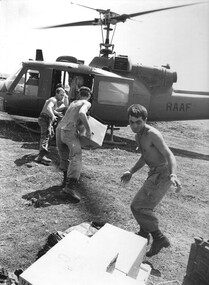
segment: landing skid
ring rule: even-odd
[[[108,127],[107,131],[110,130],[110,139],[108,140],[104,140],[104,144],[119,145],[123,146],[127,144],[126,142],[122,142],[114,141],[114,130],[120,130],[120,128],[113,127],[115,126],[113,125],[108,125]]]
[[[29,117],[14,115],[9,114],[5,112],[0,112],[0,120],[7,121],[12,121],[19,126],[26,129],[31,132],[40,134],[40,132],[41,131],[37,130],[37,126],[36,128],[32,128],[27,125],[28,123],[32,123],[36,125],[36,124],[38,121],[38,119],[37,118]]]
[[[38,130],[34,128],[34,129],[30,127],[28,127],[27,122],[20,121],[16,120],[14,120],[17,125],[25,129],[30,132],[37,133],[35,134],[40,134],[40,130]]]

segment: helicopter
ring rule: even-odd
[[[73,56],[61,56],[57,58],[55,62],[44,62],[42,50],[37,50],[36,59],[23,62],[19,70],[4,81],[0,81],[0,96],[4,98],[4,110],[10,114],[29,117],[38,117],[44,104],[45,100],[54,95],[55,89],[58,83],[62,84],[68,93],[70,91],[72,82],[75,78],[82,77],[84,85],[90,88],[92,92],[92,96],[91,101],[92,105],[90,114],[94,118],[111,127],[123,127],[129,124],[127,116],[127,109],[130,105],[139,103],[148,109],[148,121],[171,121],[209,119],[209,92],[200,92],[177,90],[173,90],[173,83],[177,82],[177,73],[170,70],[170,66],[152,67],[136,64],[132,64],[127,55],[115,55],[114,46],[110,40],[110,34],[113,30],[112,26],[116,26],[120,22],[125,22],[131,18],[170,9],[175,9],[199,4],[201,2],[164,8],[128,14],[118,14],[110,10],[96,9],[87,6],[75,4],[86,8],[96,10],[101,16],[92,20],[42,27],[40,29],[47,29],[90,25],[99,26],[106,31],[106,36],[100,46],[99,56],[94,57],[89,65],[85,65],[83,61],[78,59]]]

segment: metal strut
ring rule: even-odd
[[[106,144],[121,145],[125,145],[128,143],[124,142],[118,142],[114,141],[114,130],[120,130],[120,128],[116,128],[116,126],[114,129],[114,125],[108,125],[108,129],[110,129],[110,140],[105,140],[104,143]]]

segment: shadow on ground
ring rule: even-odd
[[[205,160],[209,161],[209,155],[207,155],[191,151],[182,149],[174,148],[170,147],[170,148],[172,151],[176,156],[187,157],[195,159]]]
[[[22,198],[28,201],[30,206],[31,205],[32,205],[37,208],[46,207],[53,205],[67,204],[71,203],[75,203],[75,201],[74,201],[65,194],[62,191],[62,187],[59,185],[55,185],[57,186],[48,187],[50,188],[35,191],[22,196]]]
[[[9,139],[19,142],[35,142],[39,141],[40,135],[41,134],[34,133],[31,129],[37,130],[37,128],[39,128],[37,124],[32,123],[27,125],[29,127],[25,128],[21,127],[18,123],[17,125],[14,121],[4,121],[0,120],[0,130],[1,128],[0,138]]]
[[[32,126],[28,125],[28,130],[27,128],[23,128],[14,122],[10,121],[0,121],[0,125],[1,131],[0,138],[11,139],[14,141],[23,142],[22,148],[29,149],[39,149],[39,143],[40,135],[31,131],[31,127],[37,129],[37,125],[32,124]],[[102,148],[107,149],[113,149],[117,148],[131,152],[138,152],[136,149],[137,146],[135,141],[130,139],[119,136],[113,135],[113,142],[111,139],[111,135],[107,133],[105,137],[105,140]],[[204,154],[188,150],[177,148],[170,147],[170,148],[176,156],[187,157],[195,159],[209,160],[209,155]],[[54,139],[51,143],[53,147],[56,147],[56,143]],[[25,160],[29,159],[26,156]]]
[[[105,144],[101,147],[104,148],[117,148],[132,152],[138,152],[136,149],[137,146],[135,141],[130,139],[123,138],[118,136],[114,136],[114,140],[115,144],[111,144],[110,140],[108,143],[108,144],[103,143]],[[169,147],[176,156],[187,157],[195,159],[206,160],[208,161],[209,159],[209,155],[203,154],[193,151],[177,148]],[[108,140],[108,136],[104,138],[106,139],[107,138]]]

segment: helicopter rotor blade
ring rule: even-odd
[[[94,10],[100,13],[105,14],[106,12],[106,10],[101,9],[97,9],[87,6],[79,4],[72,2],[70,3],[81,7],[83,7],[89,9]]]
[[[131,17],[141,16],[147,14],[158,12],[171,9],[179,8],[189,6],[201,4],[206,2],[197,2],[195,3],[187,4],[175,6],[164,8],[157,9],[145,11],[129,14],[123,14],[118,16],[112,17],[111,16],[111,20],[116,20],[118,22],[124,22],[128,19],[133,18]]]
[[[43,29],[58,28],[67,27],[78,26],[82,26],[97,25],[101,25],[101,23],[100,19],[93,19],[95,20],[84,21],[71,23],[56,25],[51,26],[41,27],[38,29]]]
[[[128,19],[132,20],[131,19],[131,18],[148,14],[167,10],[179,8],[205,3],[207,2],[197,2],[195,3],[187,4],[169,7],[145,11],[129,14],[122,14],[120,15],[109,10],[96,9],[86,6],[78,4],[77,3],[76,5],[95,10],[105,15],[108,11],[110,13],[110,17],[108,19],[104,19],[102,20],[98,18],[93,19],[95,20],[91,20],[76,22],[70,23],[57,25],[42,27],[38,28],[41,29],[60,28],[65,27],[82,26],[97,25],[101,25],[105,23],[105,22],[109,24],[115,25],[119,22],[124,22]],[[71,4],[75,4],[76,3],[71,2]]]

